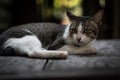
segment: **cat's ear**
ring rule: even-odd
[[[104,10],[102,10],[98,11],[93,17],[93,20],[99,25],[103,24],[102,23],[102,20],[104,12]]]
[[[70,21],[72,21],[76,20],[77,17],[69,11],[66,11],[66,15],[67,15]]]

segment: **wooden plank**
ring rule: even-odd
[[[43,66],[45,62],[45,60],[40,59],[36,59],[21,57],[6,57],[0,56],[0,75],[3,74],[13,74],[11,73],[15,74],[14,73],[18,74],[22,72],[28,72],[37,71],[41,71]]]
[[[120,55],[120,40],[98,40],[95,44],[94,46],[96,47],[98,51],[97,55],[82,56],[80,55],[71,55],[65,60],[49,60],[48,64],[47,64],[45,69],[43,72],[43,66],[46,60],[42,59],[36,59],[21,57],[6,57],[0,56],[0,79],[25,79],[23,78],[30,79],[39,79],[60,78],[64,78],[66,77],[67,79],[71,77],[75,77],[73,78],[80,77],[86,77],[90,76],[92,77],[99,76],[99,77],[104,75],[107,76],[113,76],[120,75]]]

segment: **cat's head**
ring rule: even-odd
[[[88,17],[82,16],[84,17],[79,17],[74,15],[70,12],[66,12],[67,15],[70,21],[69,32],[69,38],[70,36],[73,40],[73,41],[75,44],[80,46],[89,44],[91,42],[97,38],[100,26],[101,26],[102,22],[103,15],[104,11],[102,10],[98,11],[93,17]]]

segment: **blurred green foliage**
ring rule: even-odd
[[[83,1],[85,0],[36,0],[36,4],[35,4],[37,11],[37,21],[42,22],[42,21],[47,22],[57,22],[62,23],[66,18],[67,20],[67,17],[65,13],[65,11],[70,11],[74,14],[78,16],[84,15],[83,14]],[[15,18],[14,14],[17,16],[19,16],[19,14],[21,14],[21,18],[22,17],[26,17],[22,14],[21,13],[23,12],[20,13],[18,9],[17,11],[19,12],[17,15],[13,12],[17,12],[12,10],[15,6],[13,8],[13,4],[14,5],[16,0],[0,0],[0,33],[4,30],[8,28],[12,23],[16,23],[14,22],[12,22],[14,16],[14,18]],[[99,0],[99,3],[102,5],[100,6],[105,6],[105,0]],[[24,7],[19,9],[23,9],[25,6],[30,6],[26,4],[28,3],[25,4],[27,5],[22,5],[22,7]],[[16,7],[21,7],[21,5],[20,5]],[[16,20],[20,21],[17,19],[16,19]],[[20,10],[23,11],[25,10]]]
[[[74,13],[74,14],[79,16],[82,15],[83,12],[82,7],[82,1],[84,0],[36,0],[38,9],[37,8],[38,12],[38,16],[40,13],[39,19],[43,20],[44,21],[48,21],[54,18],[55,19],[60,21],[64,18],[66,18],[65,11],[70,11]]]
[[[105,6],[105,0],[99,0],[100,5],[103,9]]]
[[[76,6],[77,4],[78,6],[80,2],[81,3],[82,0],[54,0],[54,7],[57,8],[65,7],[68,8],[72,8]]]

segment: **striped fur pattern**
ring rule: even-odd
[[[103,10],[101,10],[92,17],[79,17],[74,15],[70,12],[67,12],[67,15],[70,20],[71,21],[69,25],[66,26],[58,24],[52,23],[33,23],[21,25],[14,27],[11,28],[7,30],[2,34],[0,36],[0,55],[8,56],[9,55],[26,55],[30,57],[39,58],[61,58],[59,59],[67,58],[68,54],[94,54],[96,53],[96,49],[92,48],[91,45],[96,39],[98,35],[99,27],[100,27],[103,14]]]

